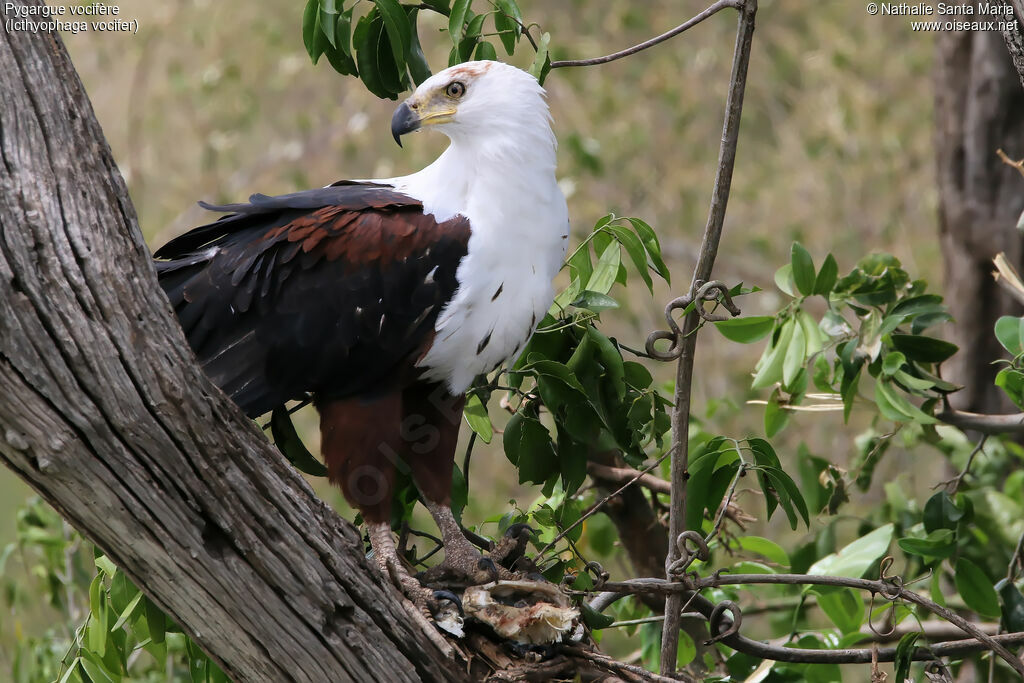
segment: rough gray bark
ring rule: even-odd
[[[396,590],[367,565],[358,532],[324,505],[243,414],[202,375],[160,289],[123,182],[82,87],[58,36],[0,32],[0,435],[0,458],[100,547],[194,638],[236,681],[459,680],[465,671],[407,611]]]
[[[1019,270],[1024,264],[1024,241],[1014,225],[1024,208],[1024,184],[1018,172],[1000,161],[995,151],[1001,147],[1012,158],[1024,157],[1024,91],[1001,34],[996,31],[941,32],[937,37],[935,119],[938,175],[940,239],[945,260],[946,300],[956,321],[951,340],[962,348],[943,368],[950,379],[966,386],[952,397],[955,408],[982,413],[1000,413],[1014,410],[993,382],[997,369],[990,361],[1006,356],[991,330],[1000,315],[1019,315],[1024,311],[993,281],[991,259],[1002,250]]]
[[[1003,4],[1011,7],[1016,23],[1008,23],[1007,28],[1003,30],[1003,37],[1020,80],[1022,87],[1024,87],[1024,32],[1022,28],[1024,24],[1024,0],[1002,0]]]

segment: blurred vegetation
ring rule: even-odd
[[[290,0],[257,3],[193,0],[121,7],[141,24],[138,35],[85,33],[64,37],[131,192],[146,238],[155,246],[207,218],[194,201],[234,202],[256,191],[274,195],[350,177],[384,177],[419,169],[445,146],[440,136],[417,136],[400,150],[387,133],[393,102],[376,99],[355,80],[309,64],[300,35],[302,3]],[[774,313],[784,302],[772,283],[776,267],[789,261],[791,241],[798,239],[815,255],[834,252],[844,273],[868,250],[890,251],[916,276],[939,282],[941,262],[935,231],[929,35],[911,33],[900,19],[868,17],[860,5],[832,3],[805,6],[761,0],[736,170],[717,276],[728,282],[762,286],[764,291],[740,300],[745,314]],[[594,68],[555,70],[546,82],[560,145],[559,172],[578,240],[606,213],[641,217],[658,230],[666,261],[679,283],[687,281],[704,224],[721,131],[721,110],[730,67],[735,17],[725,12],[666,44],[629,59]],[[584,0],[556,3],[522,0],[523,15],[551,33],[553,59],[596,56],[631,45],[670,28],[704,7],[700,2]],[[760,434],[764,408],[744,405],[758,348],[700,342],[694,404],[707,429],[715,433]],[[487,450],[477,443],[467,521],[478,524],[508,511],[512,499],[525,509],[539,494],[522,486],[497,441]],[[783,461],[803,442],[808,450],[840,458],[866,450],[851,441],[865,421],[840,430],[842,416],[831,413],[801,420],[774,441]],[[14,641],[43,637],[61,611],[37,596],[8,597],[15,605],[0,621],[0,671],[8,668]],[[604,331],[638,348],[649,330],[664,326],[660,308],[674,292],[658,281],[653,299],[639,287],[633,301],[605,318]],[[891,444],[879,472],[913,493],[933,484],[947,461],[909,440]],[[0,471],[0,548],[16,538],[15,511],[30,493],[13,475]],[[587,538],[601,557],[610,554],[613,531],[601,515],[588,522]],[[448,37],[420,28],[420,38],[431,65],[447,63]],[[13,554],[4,565],[4,585],[19,583],[37,564]],[[852,517],[879,504],[886,494],[880,491],[857,497],[846,511]],[[777,518],[770,528],[754,524],[754,531],[778,541],[788,526]],[[339,494],[317,480],[318,492],[349,515]],[[605,566],[619,577],[632,575],[624,557]],[[315,451],[315,415],[299,416]],[[512,62],[528,67],[531,51],[521,48]],[[672,376],[666,366],[657,380]]]

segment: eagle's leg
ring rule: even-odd
[[[465,396],[451,396],[440,384],[417,384],[406,388],[403,397],[403,433],[409,438],[405,459],[409,464],[412,476],[424,500],[425,505],[440,530],[445,554],[443,562],[422,574],[421,579],[426,582],[450,579],[472,584],[511,576],[509,572],[486,557],[465,537],[451,510],[451,485],[454,461]]]
[[[365,521],[378,566],[422,611],[433,605],[433,591],[423,588],[411,574],[406,562],[398,555],[391,529],[391,505],[399,453],[404,448],[404,441],[400,433],[401,395],[396,393],[369,399],[352,399],[317,402],[321,420],[321,445],[330,481],[340,487],[348,502],[359,510]]]

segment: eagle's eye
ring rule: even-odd
[[[457,99],[463,96],[466,89],[464,84],[458,81],[453,81],[446,86],[445,93],[448,98]]]

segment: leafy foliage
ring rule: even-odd
[[[14,623],[17,646],[12,658],[11,680],[17,683],[52,681],[80,683],[119,683],[126,680],[161,682],[171,680],[199,683],[227,683],[227,677],[180,628],[104,555],[85,540],[38,498],[33,498],[17,515],[17,541],[5,547],[0,555],[0,571],[8,563],[20,560],[30,572],[35,586],[6,580],[4,590],[7,612],[13,618],[3,623]],[[30,604],[42,594],[58,616],[53,626],[43,638],[20,637],[19,610]]]
[[[418,28],[419,11],[431,11],[448,17],[448,35],[452,43],[447,66],[471,60],[497,60],[497,51],[488,36],[496,37],[508,55],[513,55],[523,31],[522,14],[515,0],[494,0],[487,3],[478,2],[476,6],[489,5],[479,14],[472,9],[473,0],[436,0],[413,4],[403,4],[396,0],[372,0],[366,4],[347,0],[307,0],[303,16],[302,31],[304,45],[314,65],[323,55],[338,73],[359,77],[369,91],[381,98],[396,99],[398,95],[429,78],[431,71],[420,44]],[[531,72],[542,81],[550,66],[547,50],[549,35],[540,38],[537,62]],[[365,13],[358,17],[354,11],[365,8]]]
[[[775,388],[765,407],[765,431],[770,438],[787,426],[791,412],[811,399],[840,403],[847,421],[857,399],[874,404],[882,417],[900,423],[935,424],[934,410],[943,396],[959,388],[938,376],[937,366],[956,352],[956,345],[923,333],[950,318],[940,296],[927,292],[924,280],[912,280],[896,258],[886,254],[874,254],[862,259],[850,273],[839,279],[837,262],[830,253],[817,271],[810,254],[798,243],[793,244],[791,261],[776,272],[776,284],[791,300],[776,316],[741,319],[719,324],[719,329],[732,340],[750,343],[764,336],[772,319],[771,338],[755,369],[752,389]],[[874,379],[873,399],[864,400],[859,393],[864,377]],[[822,298],[827,306],[819,321],[811,314],[813,299]]]

